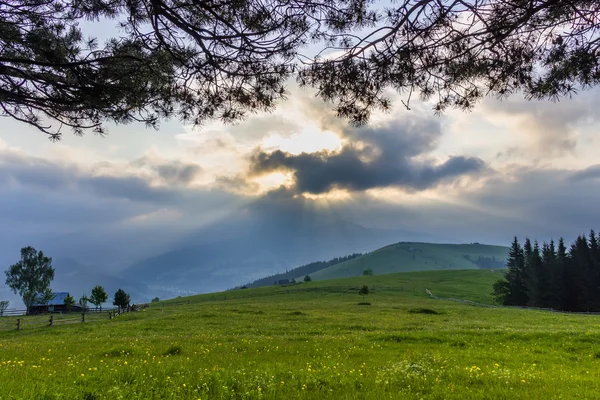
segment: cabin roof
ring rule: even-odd
[[[69,294],[69,292],[57,292],[53,293],[54,297],[46,304],[35,303],[33,306],[43,306],[47,305],[49,306],[62,305],[64,304],[64,300]]]

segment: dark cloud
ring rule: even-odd
[[[396,186],[407,190],[418,191],[433,187],[444,181],[483,170],[486,164],[479,158],[457,156],[451,157],[443,163],[437,163],[427,156],[436,146],[441,133],[438,123],[425,120],[415,120],[406,122],[394,121],[383,126],[360,129],[347,129],[344,134],[349,143],[337,152],[324,151],[295,155],[278,150],[271,153],[259,151],[252,156],[250,164],[250,175],[259,175],[280,170],[293,171],[294,179],[294,190],[298,193],[307,192],[317,194],[324,193],[336,188],[354,191],[361,191],[373,188]]]
[[[576,172],[571,175],[573,176],[569,177],[574,181],[577,181],[600,178],[600,165],[598,164],[597,164]]]

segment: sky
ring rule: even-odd
[[[599,226],[600,180],[600,125],[595,108],[600,99],[600,90],[586,91],[560,102],[528,101],[518,94],[502,101],[487,97],[470,112],[451,110],[440,116],[434,115],[433,104],[412,99],[410,111],[401,105],[402,94],[389,93],[395,105],[388,113],[375,113],[368,125],[356,129],[334,115],[330,106],[317,99],[313,90],[300,90],[290,81],[288,98],[271,113],[258,113],[237,124],[227,126],[215,121],[199,127],[184,125],[175,120],[163,121],[158,130],[148,129],[141,124],[107,125],[110,134],[103,138],[90,133],[80,137],[66,133],[59,143],[50,142],[44,134],[22,123],[0,116],[0,269],[18,260],[20,248],[29,245],[72,255],[79,263],[99,265],[108,272],[117,273],[131,264],[189,243],[202,229],[217,230],[220,225],[241,219],[289,226],[288,235],[292,236],[299,222],[326,221],[339,224],[356,223],[365,227],[407,232],[403,239],[410,240],[410,232],[433,241],[456,243],[475,242],[508,245],[514,236],[543,240],[563,236],[568,240]],[[102,21],[85,25],[83,30],[103,41],[115,32]]]
[[[370,123],[358,129],[335,117],[329,105],[317,100],[311,92],[298,89],[291,85],[289,99],[279,105],[275,112],[255,114],[237,125],[225,126],[217,122],[196,128],[173,121],[164,122],[157,131],[138,125],[110,126],[106,138],[88,134],[82,137],[65,134],[61,142],[53,143],[33,128],[7,118],[0,119],[0,165],[2,258],[18,258],[18,248],[32,240],[66,240],[69,246],[87,246],[90,239],[108,243],[132,235],[145,239],[114,252],[124,261],[135,258],[149,246],[156,252],[189,232],[240,211],[257,210],[248,206],[267,202],[273,211],[295,204],[289,211],[328,214],[373,228],[405,229],[433,234],[441,240],[458,242],[476,241],[506,245],[514,235],[543,239],[561,236],[568,238],[596,227],[600,197],[600,167],[596,155],[600,149],[599,123],[594,108],[600,94],[596,89],[559,102],[527,101],[517,96],[501,101],[486,98],[471,112],[453,111],[435,117],[430,104],[415,102],[408,111],[397,100],[393,111],[374,115]]]
[[[437,242],[509,245],[514,236],[542,241],[563,236],[568,242],[592,229],[600,229],[600,162],[600,124],[593,106],[600,100],[600,90],[592,90],[558,102],[524,100],[517,95],[503,101],[484,99],[472,112],[452,111],[436,117],[431,104],[414,102],[407,111],[397,98],[391,112],[375,114],[369,124],[358,129],[335,117],[330,106],[316,99],[313,92],[291,86],[289,96],[274,112],[254,114],[240,124],[225,126],[217,121],[198,128],[166,120],[156,131],[137,124],[110,127],[107,137],[66,135],[55,144],[33,128],[7,118],[0,118],[0,264],[2,271],[19,259],[19,248],[31,245],[53,256],[67,254],[83,266],[89,265],[116,276],[134,263],[193,243],[203,229],[218,237],[219,226],[246,219],[256,225],[277,223],[283,236],[293,237],[300,225],[318,222],[340,224],[354,223],[366,227],[406,232],[399,240],[410,241],[413,236]],[[0,296],[19,302],[6,287],[0,284]],[[257,271],[253,279],[265,274]]]

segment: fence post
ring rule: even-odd
[[[108,313],[110,321],[111,320],[113,319],[112,312],[113,311],[109,311]]]
[[[21,328],[21,319],[17,319],[17,330],[18,332]]]
[[[82,313],[82,323],[85,323],[85,313]]]
[[[50,317],[49,323],[51,327],[52,326],[53,326],[54,319],[52,314]]]

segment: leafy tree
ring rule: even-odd
[[[10,304],[10,301],[6,300],[2,301],[0,301],[0,316],[3,316],[5,311],[7,310]]]
[[[119,288],[116,292],[115,291],[113,305],[117,306],[121,308],[126,308],[130,303],[130,296],[123,290]]]
[[[156,297],[152,299],[151,302],[153,303],[158,302],[160,301],[159,297]]]
[[[84,293],[80,299],[79,300],[79,304],[82,306],[84,313],[87,309],[87,305],[89,301],[89,299]]]
[[[63,302],[63,303],[68,311],[70,309],[75,305],[76,302],[74,298],[69,293],[65,298]]]
[[[6,284],[15,294],[19,293],[28,311],[34,303],[46,304],[53,298],[53,294],[50,288],[50,283],[54,278],[54,270],[52,266],[52,258],[44,256],[42,251],[37,251],[32,247],[25,247],[21,249],[21,260],[11,266],[5,271],[6,277]]]
[[[436,99],[435,110],[441,112],[450,107],[469,109],[485,95],[502,96],[521,91],[528,98],[557,98],[597,84],[600,80],[597,33],[599,26],[597,1],[549,1],[467,0],[454,2],[406,0],[381,7],[379,3],[359,0],[303,1],[238,0],[224,3],[176,0],[104,1],[14,1],[0,3],[0,105],[1,114],[32,125],[58,140],[62,126],[69,126],[79,135],[88,129],[105,134],[103,123],[140,121],[154,127],[163,118],[175,116],[194,125],[215,118],[228,122],[239,120],[249,112],[273,109],[286,94],[284,82],[294,75],[301,86],[317,87],[320,98],[333,103],[337,114],[359,124],[366,122],[373,108],[390,109],[386,88],[393,88],[406,96],[402,103],[409,109],[412,95]],[[110,38],[103,44],[81,32],[80,21],[101,19],[121,27],[119,37]],[[309,42],[316,48],[317,56],[301,54]]]
[[[370,293],[369,289],[367,285],[363,285],[361,289],[359,291],[359,295],[362,295],[364,301],[365,296],[369,294]]]
[[[100,311],[102,309],[101,307],[102,303],[106,302],[108,300],[108,296],[103,287],[99,285],[97,285],[92,289],[91,293],[91,297],[90,295],[89,301],[96,306],[96,308],[100,307]]]
[[[363,271],[363,276],[370,276],[374,275],[374,272],[372,268],[370,268]]]
[[[311,282],[312,280],[313,279],[309,276],[311,275],[305,275],[304,280],[304,282]]]

